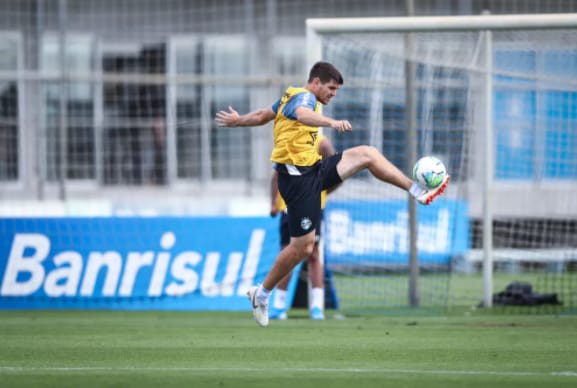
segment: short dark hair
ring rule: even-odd
[[[318,77],[323,84],[329,82],[333,80],[340,85],[342,85],[344,81],[342,76],[338,69],[333,65],[327,62],[316,62],[310,70],[308,82],[311,83],[313,79]]]

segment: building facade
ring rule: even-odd
[[[262,213],[266,208],[271,165],[268,158],[272,145],[271,127],[230,129],[216,127],[213,119],[216,111],[232,106],[242,112],[271,104],[288,84],[302,84],[306,78],[305,22],[307,18],[390,16],[405,16],[408,2],[400,1],[287,0],[201,1],[169,0],[0,0],[0,195],[5,202],[4,213],[8,213],[23,200],[33,201],[41,209],[44,201],[89,202],[99,213],[101,203],[108,212],[111,203],[119,204],[118,209],[131,209],[134,203],[152,207],[154,212],[180,214]],[[415,16],[450,15],[478,15],[487,10],[493,14],[577,12],[577,3],[562,1],[536,1],[414,0]],[[394,136],[400,150],[390,158],[407,171],[411,170],[404,156],[404,113],[398,104],[386,105],[381,114],[399,124]],[[383,150],[391,144],[360,134],[357,141],[376,141]],[[459,104],[446,104],[453,112],[455,122],[459,120]],[[538,169],[522,178],[531,182],[543,172]],[[462,151],[463,144],[455,149],[429,151],[450,154]],[[350,98],[339,105],[339,112],[348,112]],[[565,180],[575,183],[571,166]],[[335,140],[342,147],[355,144]]]

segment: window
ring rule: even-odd
[[[241,85],[234,81],[244,81],[248,73],[248,45],[245,38],[237,36],[210,36],[200,40],[193,37],[172,37],[169,46],[170,74],[173,79],[169,94],[176,107],[177,171],[178,178],[207,180],[220,179],[247,179],[250,174],[250,131],[242,129],[219,128],[214,123],[214,117],[217,111],[232,106],[239,112],[247,112],[249,108],[249,86]]]
[[[167,172],[166,85],[161,82],[149,82],[146,76],[155,75],[164,77],[166,73],[166,48],[164,44],[146,45],[136,43],[130,44],[103,45],[101,57],[104,81],[102,85],[103,127],[102,141],[103,183],[107,185],[162,185],[166,183]]]
[[[211,127],[211,134],[210,138],[212,175],[215,179],[224,178],[247,180],[250,176],[250,141],[251,131],[244,129],[221,128],[216,126],[213,119],[218,110],[225,109],[230,105],[239,112],[246,112],[250,110],[249,86],[235,84],[234,80],[241,80],[249,74],[249,53],[246,38],[235,36],[215,36],[206,38],[203,42],[203,74],[210,76],[222,76],[231,81],[205,86],[204,101],[209,104],[209,120]]]
[[[177,170],[176,177],[183,179],[199,179],[205,174],[208,178],[209,172],[203,173],[203,159],[206,170],[210,165],[210,155],[208,141],[208,129],[203,130],[201,115],[201,105],[202,85],[188,81],[187,77],[193,78],[199,75],[201,67],[200,42],[195,38],[187,36],[185,37],[172,37],[169,43],[169,74],[174,81],[170,82],[169,103],[175,107],[176,121],[175,125],[176,139]],[[203,140],[207,144],[203,148]]]
[[[19,113],[18,115],[19,107],[18,103],[19,95],[19,90],[16,76],[19,64],[19,40],[17,35],[7,34],[0,34],[0,71],[9,74],[13,74],[13,79],[4,79],[0,80],[0,182],[8,182],[18,180],[20,172],[19,159],[19,134],[18,129]]]
[[[41,48],[41,70],[55,79],[46,83],[43,89],[44,109],[44,118],[46,137],[46,180],[53,181],[59,179],[62,163],[65,163],[65,179],[73,180],[94,179],[96,175],[96,166],[94,120],[94,84],[89,81],[78,81],[73,78],[93,74],[93,42],[90,37],[73,35],[66,37],[66,63],[65,68],[67,75],[71,80],[67,82],[66,91],[66,138],[62,139],[60,116],[62,90],[59,77],[61,69],[59,36],[55,34],[48,34],[42,37]]]
[[[495,76],[495,88],[494,117],[496,140],[496,178],[506,180],[531,180],[543,178],[560,180],[577,178],[577,112],[575,108],[577,101],[577,87],[569,82],[558,81],[577,78],[577,50],[570,48],[556,48],[536,50],[532,48],[522,49],[502,48],[495,51],[495,68],[499,75]]]

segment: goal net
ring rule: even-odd
[[[325,258],[332,269],[342,309],[380,310],[410,305],[425,308],[471,308],[479,305],[536,311],[574,309],[577,303],[577,206],[573,198],[577,185],[577,27],[575,15],[531,15],[495,16],[485,15],[462,17],[379,18],[358,19],[308,19],[307,24],[308,64],[323,59],[336,65],[345,76],[345,85],[324,112],[338,119],[351,120],[353,133],[329,135],[339,150],[365,143],[374,146],[409,176],[417,156],[434,155],[443,160],[452,178],[447,194],[428,207],[411,207],[406,193],[363,172],[329,196],[326,215]],[[416,225],[417,232],[411,241],[410,224]]]

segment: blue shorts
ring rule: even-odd
[[[336,166],[343,156],[340,152],[324,158],[313,166],[300,168],[296,167],[289,168],[282,164],[277,164],[279,190],[287,205],[289,230],[291,237],[298,237],[307,234],[313,230],[319,229],[321,217],[321,191],[329,189],[341,183],[342,181],[337,172]]]

